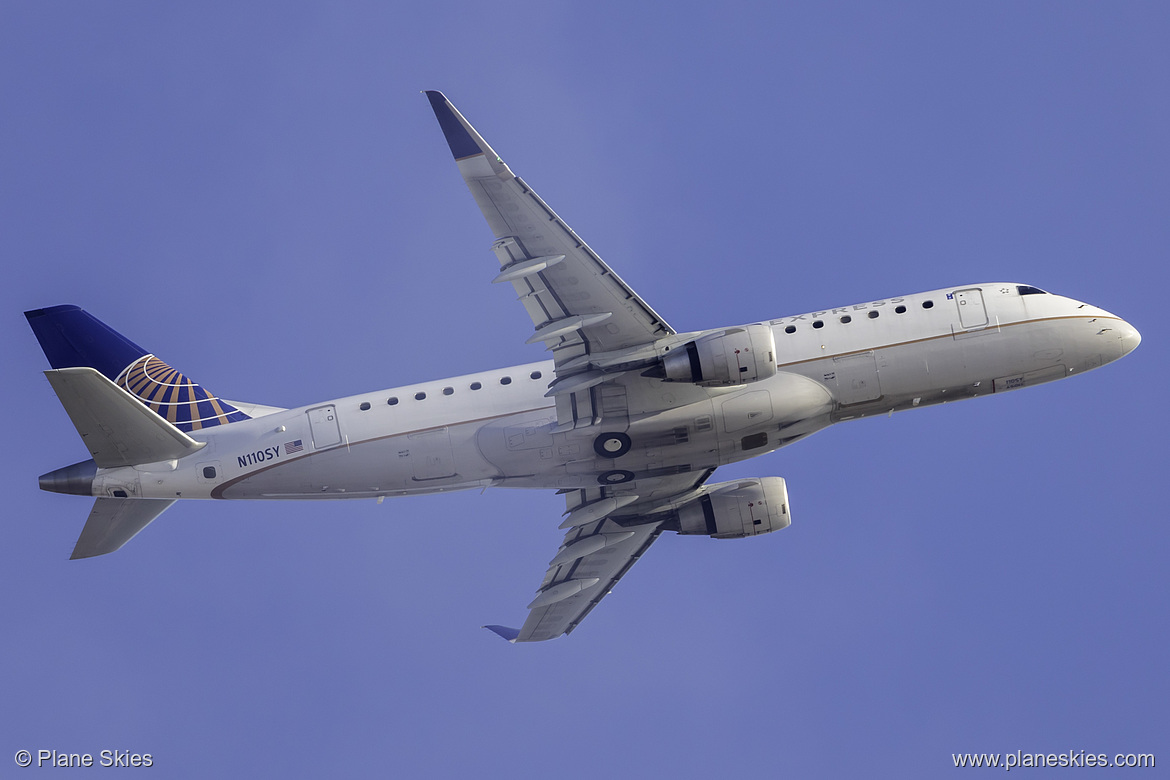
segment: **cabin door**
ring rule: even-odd
[[[329,405],[312,409],[307,412],[315,449],[319,450],[334,446],[340,443],[341,439],[335,406]]]
[[[988,318],[981,289],[975,288],[957,291],[952,294],[958,309],[961,327],[967,329],[982,327],[988,325]]]

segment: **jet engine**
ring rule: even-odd
[[[789,505],[785,479],[777,477],[747,479],[712,485],[707,493],[677,509],[678,533],[690,535],[707,535],[716,538],[740,538],[767,533],[787,527],[790,523]]]
[[[673,349],[663,357],[662,364],[666,381],[687,382],[703,386],[740,385],[770,378],[776,374],[776,350],[773,332],[770,326],[761,323],[713,332]]]

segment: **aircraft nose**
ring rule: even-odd
[[[1133,351],[1141,343],[1141,336],[1137,329],[1128,323],[1123,321],[1121,331],[1120,342],[1122,351],[1121,356],[1123,357]]]

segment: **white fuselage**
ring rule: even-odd
[[[178,461],[99,470],[93,484],[94,495],[157,498],[285,499],[375,497],[438,492],[485,486],[552,488],[594,487],[613,470],[651,475],[703,471],[774,450],[836,422],[1029,386],[1090,370],[1129,353],[1140,340],[1136,330],[1120,318],[1088,304],[1046,293],[1023,294],[1014,282],[932,291],[771,320],[777,351],[777,375],[737,387],[711,388],[627,374],[628,380],[605,384],[595,405],[602,413],[598,426],[558,428],[554,400],[545,396],[555,368],[547,361],[358,395],[275,413],[190,434],[207,445],[194,456]],[[633,443],[620,458],[604,457],[593,450],[599,430],[622,431]],[[622,394],[619,418],[605,416],[605,394]]]

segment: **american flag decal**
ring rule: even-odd
[[[303,450],[303,445],[302,440],[297,440],[286,443],[284,446],[286,454],[290,455],[299,452]]]

